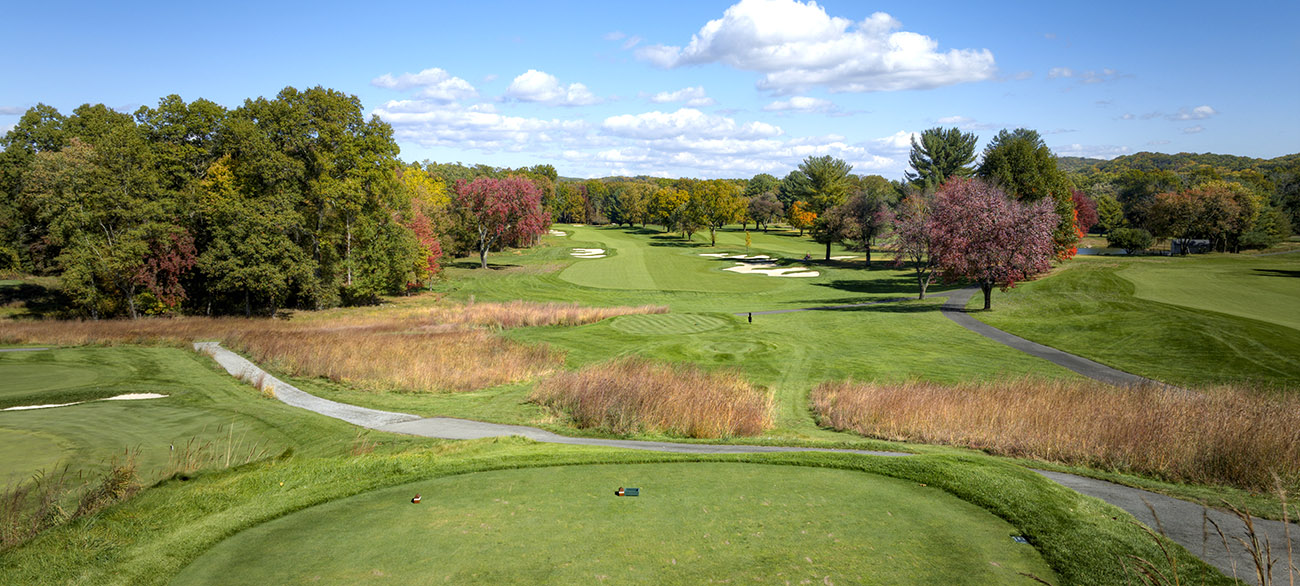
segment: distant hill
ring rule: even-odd
[[[1300,153],[1269,159],[1262,159],[1240,156],[1209,153],[1183,153],[1173,154],[1146,152],[1141,152],[1130,155],[1124,155],[1108,161],[1069,157],[1061,158],[1088,162],[1077,170],[1082,170],[1095,165],[1096,169],[1103,172],[1120,172],[1130,169],[1145,171],[1160,171],[1165,170],[1179,172],[1202,166],[1207,166],[1223,171],[1240,171],[1248,169],[1255,169],[1263,171],[1288,163],[1300,157]]]
[[[1082,171],[1107,162],[1105,159],[1101,159],[1081,157],[1063,156],[1057,158],[1058,167],[1061,171],[1068,172]]]

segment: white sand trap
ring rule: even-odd
[[[105,401],[114,400],[133,400],[163,398],[168,395],[153,393],[129,393],[101,399]],[[0,411],[12,411],[29,410],[50,408],[74,405],[90,402],[92,401],[82,401],[68,403],[56,404],[16,406],[0,409]]]
[[[604,249],[594,248],[575,248],[571,253],[572,257],[587,259],[602,258],[606,257],[606,251]]]
[[[861,258],[865,257],[859,257],[851,255],[845,256],[834,256],[830,257],[830,260],[847,260]]]
[[[129,394],[118,395],[100,400],[135,400],[148,399],[163,398],[168,395],[153,393],[127,393]]]
[[[772,263],[763,263],[757,264],[743,263],[739,263],[735,266],[724,269],[724,270],[742,274],[762,274],[767,276],[780,277],[793,277],[797,278],[808,277],[815,277],[819,276],[819,272],[810,270],[806,267],[778,267]]]
[[[567,236],[567,233],[562,231],[552,229],[548,231],[549,235],[554,236],[560,237]]]
[[[767,255],[757,255],[749,256],[742,254],[716,253],[701,253],[700,256],[715,258],[722,258],[740,260],[757,260],[770,259],[771,257]]]

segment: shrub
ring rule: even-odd
[[[1124,249],[1127,254],[1132,254],[1136,252],[1148,249],[1153,245],[1153,237],[1148,231],[1138,228],[1117,228],[1107,233],[1108,247]]]

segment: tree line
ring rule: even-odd
[[[272,99],[252,98],[233,110],[203,99],[187,103],[174,94],[129,115],[98,105],[82,105],[67,116],[44,104],[30,108],[0,142],[0,271],[61,276],[62,288],[77,314],[91,318],[171,313],[271,315],[283,308],[321,308],[362,303],[422,286],[439,270],[443,255],[533,242],[549,223],[540,201],[555,180],[554,168],[541,167],[514,171],[401,163],[391,126],[376,118],[366,119],[358,98],[321,87],[300,91],[289,86]],[[475,194],[494,193],[492,205],[474,206]]]

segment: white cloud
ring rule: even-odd
[[[542,119],[499,115],[492,104],[480,104],[469,106],[410,100],[388,102],[372,112],[394,127],[395,136],[400,141],[409,141],[425,146],[446,146],[487,151],[508,150],[529,150],[540,144],[574,144],[587,136],[588,124],[581,120]]]
[[[1170,144],[1171,141],[1167,140],[1152,140],[1147,143],[1148,146],[1160,146]]]
[[[774,112],[785,111],[812,112],[832,112],[836,110],[835,104],[828,100],[817,98],[801,96],[794,96],[787,100],[781,100],[775,101],[763,107],[763,111],[770,111]]]
[[[1048,75],[1048,79],[1065,78],[1069,78],[1074,76],[1074,71],[1067,67],[1055,67],[1049,70]]]
[[[1197,120],[1204,120],[1219,113],[1215,109],[1207,105],[1203,105],[1191,109],[1181,108],[1174,114],[1169,117],[1172,120],[1182,121]]]
[[[1077,71],[1068,67],[1054,67],[1049,70],[1048,75],[1048,79],[1069,78],[1077,78],[1081,84],[1095,84],[1113,80],[1121,76],[1117,70],[1109,68],[1103,68],[1100,73],[1094,70]]]
[[[626,50],[630,49],[641,43],[643,39],[638,36],[632,36],[625,40],[621,45],[621,49]]]
[[[564,87],[555,76],[539,71],[531,69],[513,79],[504,96],[514,100],[564,106],[582,106],[600,103],[601,99],[593,94],[583,83],[573,83]]]
[[[936,120],[939,124],[950,125],[959,125],[972,123],[975,120],[964,116],[948,116],[939,118]]]
[[[1204,127],[1200,125],[1195,126],[1187,127],[1183,129],[1183,134],[1196,134],[1201,132],[1205,130]]]
[[[938,43],[928,36],[901,30],[901,23],[881,11],[858,23],[839,17],[831,17],[815,2],[804,3],[793,0],[742,0],[728,8],[721,18],[707,22],[685,47],[656,45],[641,48],[636,55],[662,68],[717,62],[739,69],[763,73],[757,87],[779,93],[793,93],[816,85],[834,92],[860,92],[928,89],[952,84],[992,79],[996,72],[993,55],[986,49],[937,51]]]
[[[626,34],[620,31],[612,31],[605,34],[601,37],[605,40],[610,41],[616,41],[624,39],[626,36]]]
[[[5,135],[16,126],[13,124],[7,124],[9,125],[0,126],[0,135]]]
[[[460,101],[478,97],[478,92],[470,83],[461,78],[452,76],[442,68],[429,68],[414,74],[406,73],[396,77],[386,74],[373,79],[370,84],[378,87],[402,91],[417,89],[416,96],[446,102]]]
[[[21,107],[15,106],[0,106],[0,115],[20,115],[26,112],[26,109]]]
[[[683,108],[671,113],[655,111],[634,115],[629,114],[607,117],[601,126],[604,132],[610,135],[627,138],[658,139],[673,137],[752,139],[780,136],[782,132],[781,128],[762,122],[748,122],[740,125],[732,118],[707,114],[692,108]]]
[[[1014,77],[1015,80],[1026,80],[1032,78],[1035,74],[1031,71],[1025,70],[1027,71],[1022,71],[1016,74]]]
[[[687,87],[673,92],[660,92],[650,97],[650,101],[656,103],[684,102],[686,106],[695,107],[711,106],[716,104],[716,100],[708,96],[702,86]]]
[[[920,137],[919,133],[904,131],[899,131],[894,134],[887,137],[879,138],[871,141],[883,150],[902,151],[910,152],[911,146],[911,142],[914,138],[919,141]]]
[[[1130,113],[1126,113],[1121,116],[1121,119],[1126,120],[1132,120],[1136,118],[1135,114]]]

